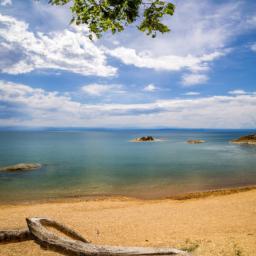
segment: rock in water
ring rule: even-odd
[[[239,144],[245,144],[256,145],[256,134],[250,134],[252,135],[243,136],[237,139],[231,141],[232,143]]]
[[[3,167],[0,168],[0,171],[12,172],[19,171],[24,171],[37,169],[42,167],[42,165],[37,163],[22,163],[18,164],[9,166]]]
[[[205,143],[205,140],[188,140],[187,143],[190,144],[198,144]]]
[[[139,142],[146,142],[151,141],[155,141],[155,139],[151,136],[144,136],[140,138],[136,138],[135,140]]]

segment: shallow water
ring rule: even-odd
[[[81,131],[19,131],[0,132],[0,166],[12,165],[17,163],[30,162],[42,163],[43,167],[38,170],[10,173],[0,173],[0,201],[5,202],[79,196],[121,195],[148,198],[157,198],[175,195],[175,194],[219,188],[237,186],[251,185],[256,184],[256,146],[235,145],[229,142],[230,140],[253,132],[254,131],[186,130],[87,130]],[[150,135],[165,140],[160,142],[146,143],[131,143],[130,140],[145,135]],[[189,139],[201,139],[206,140],[205,144],[190,145],[185,142]]]

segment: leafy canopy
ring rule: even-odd
[[[139,20],[137,27],[140,31],[144,32],[148,35],[150,35],[154,38],[158,32],[163,33],[169,32],[170,30],[168,26],[162,23],[162,18],[166,15],[172,16],[174,14],[175,6],[168,1],[154,0],[82,0],[50,0],[49,3],[53,5],[62,5],[71,4],[70,8],[73,16],[71,22],[78,25],[83,24],[87,24],[90,32],[89,38],[92,39],[92,33],[99,37],[105,32],[110,31],[114,34],[114,33],[123,31],[125,27]]]

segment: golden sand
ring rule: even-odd
[[[180,198],[180,200],[167,199],[163,200],[140,200],[125,198],[111,198],[86,201],[82,199],[55,202],[12,205],[0,205],[0,229],[13,229],[26,227],[25,217],[40,216],[52,218],[72,228],[81,234],[88,240],[97,244],[102,244],[128,246],[170,246],[191,251],[192,255],[211,256],[251,256],[256,255],[256,189],[237,193],[207,193],[208,197],[200,196]],[[24,255],[28,256],[59,255],[50,251],[45,251],[32,241],[0,245],[0,256]]]

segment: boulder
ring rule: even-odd
[[[155,139],[151,136],[144,136],[142,137],[134,139],[139,142],[144,142],[155,141]]]
[[[237,139],[231,141],[232,143],[239,144],[245,144],[256,145],[256,134],[253,134],[249,135],[243,136]]]
[[[5,172],[9,172],[24,171],[37,169],[42,167],[42,165],[37,163],[20,163],[18,164],[9,166],[1,167],[0,166],[0,171]]]

